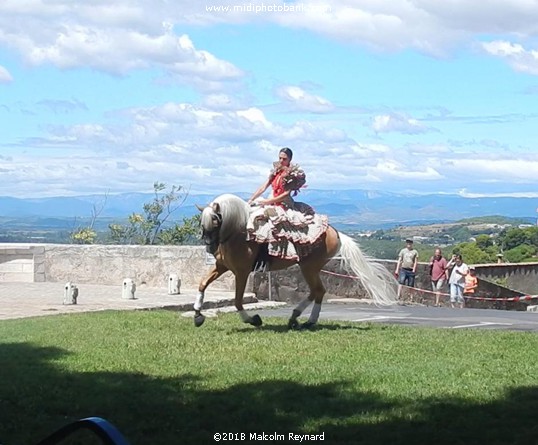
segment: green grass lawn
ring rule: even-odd
[[[249,444],[249,433],[324,434],[324,444],[538,444],[538,335],[530,333],[412,328],[376,324],[322,323],[316,331],[286,332],[284,319],[270,318],[260,330],[241,323],[235,313],[208,320],[203,327],[195,329],[191,320],[167,311],[137,312],[111,312],[57,316],[0,322],[0,443],[7,445],[30,445],[70,421],[89,416],[101,416],[114,423],[132,444],[211,444],[215,432],[246,432]],[[81,435],[76,443],[86,442]]]

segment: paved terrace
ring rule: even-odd
[[[111,310],[140,310],[167,309],[179,311],[186,317],[193,317],[192,308],[197,291],[192,289],[182,290],[180,295],[168,295],[168,289],[142,286],[135,293],[136,299],[132,300],[122,298],[122,286],[79,284],[79,297],[77,305],[63,305],[64,283],[13,283],[0,282],[0,320],[61,314]],[[374,322],[455,329],[464,328],[497,329],[538,332],[538,313],[484,309],[455,309],[426,307],[422,305],[398,305],[388,308],[375,308],[369,300],[347,298],[345,299],[328,299],[326,303],[338,303],[324,305],[320,319],[342,320],[358,322]],[[233,292],[222,290],[207,290],[204,306],[204,316],[216,316],[218,312],[236,312],[233,303]],[[270,301],[258,301],[251,292],[245,295],[245,310],[257,310],[262,317],[273,316],[289,318],[291,307],[282,302]],[[301,320],[305,321],[310,311],[306,310]]]
[[[169,308],[184,312],[192,310],[200,277],[209,272],[214,259],[206,253],[203,246],[112,246],[88,245],[10,244],[0,243],[0,319],[17,318],[52,314],[110,310],[123,310]],[[296,265],[285,271],[271,273],[271,281],[267,273],[253,274],[247,287],[246,310],[282,305],[285,300],[293,305],[310,293]],[[514,281],[521,292],[535,292],[538,273],[538,264],[523,264],[499,267],[490,264],[483,273],[486,278],[501,278]],[[366,297],[359,281],[341,275],[337,259],[327,265],[328,273],[322,276],[327,292],[327,303],[332,299]],[[213,283],[206,294],[204,311],[208,316],[217,311],[233,311],[233,297],[234,281],[232,273],[227,273]],[[487,297],[517,297],[524,294],[491,283],[492,289],[485,289],[486,280],[479,276]],[[78,305],[63,305],[64,287],[67,282],[74,282],[79,290]],[[122,299],[122,283],[125,278],[131,278],[137,285],[136,300]],[[181,295],[169,295],[167,290],[173,273],[181,280]],[[417,287],[429,290],[429,279],[426,269],[428,264],[421,264]],[[432,304],[432,292],[422,291],[415,303]],[[394,261],[384,261],[385,266],[393,272],[395,266]],[[532,303],[538,308],[533,300],[516,309],[527,310]],[[514,309],[504,304],[503,309]]]
[[[78,301],[76,305],[64,305],[63,300],[65,283],[34,283],[0,282],[0,319],[12,319],[47,315],[112,310],[145,310],[165,308],[181,311],[192,311],[193,305],[197,291],[193,289],[181,290],[180,295],[168,295],[168,288],[154,288],[140,285],[135,294],[136,299],[122,299],[122,286],[81,284],[77,286],[79,290]],[[209,314],[219,311],[236,310],[233,306],[234,295],[231,291],[207,289],[205,297],[204,308],[210,308]],[[253,293],[247,293],[244,300],[246,309],[271,307],[284,304],[275,302],[258,302]]]

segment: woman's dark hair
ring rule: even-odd
[[[285,153],[288,157],[291,162],[293,155],[293,154],[292,150],[290,148],[286,147],[283,148],[279,150],[280,153]]]

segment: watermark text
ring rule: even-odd
[[[331,13],[331,6],[324,4],[296,3],[286,3],[282,4],[270,3],[241,3],[243,4],[211,5],[206,5],[205,8],[206,12],[223,13],[245,13],[245,12],[258,14],[267,13],[310,13],[312,12]]]

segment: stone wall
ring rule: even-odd
[[[259,273],[254,275],[252,279],[253,292],[256,292],[258,298],[265,299],[272,299],[276,301],[298,302],[309,294],[309,289],[304,279],[298,266],[294,266],[284,271],[275,271],[270,273]],[[322,270],[321,277],[323,284],[327,291],[326,298],[367,298],[366,292],[358,280],[348,276],[342,269],[340,265],[340,260],[335,259],[330,261]],[[378,262],[384,265],[390,272],[394,271],[396,265],[395,261],[385,260],[378,260]],[[269,279],[271,282],[271,287],[269,287]]]
[[[184,288],[197,288],[200,280],[208,273],[214,260],[213,256],[208,256],[203,246],[149,246],[22,244],[0,244],[0,281],[41,282],[68,282],[119,285],[126,278],[132,278],[137,285],[146,285],[150,287],[167,287],[170,273],[178,274]],[[480,285],[477,296],[489,298],[498,297],[504,298],[528,294],[538,294],[538,263],[476,265]],[[307,296],[309,291],[297,265],[285,271],[252,274],[246,291],[257,293],[258,298],[295,302]],[[323,269],[322,278],[328,298],[363,298],[367,295],[358,280],[341,275],[340,261],[336,259],[329,262]],[[423,290],[414,293],[422,303],[432,304],[435,296],[430,291],[430,280],[427,263],[419,263],[416,279],[416,287]],[[212,284],[212,288],[228,290],[234,290],[234,276],[229,272]],[[396,262],[391,260],[379,260],[390,272],[394,272]],[[507,282],[507,288],[498,284],[501,279]]]
[[[82,284],[86,283],[110,285],[120,285],[124,278],[132,278],[137,285],[146,285],[150,287],[167,287],[170,273],[178,274],[183,288],[197,288],[200,281],[210,269],[214,259],[207,256],[204,248],[200,246],[147,246],[83,245],[64,245],[50,244],[34,245],[0,244],[0,281],[30,281],[65,282],[70,281]],[[234,276],[228,272],[212,284],[212,288],[228,290],[234,290]],[[29,273],[32,268],[33,275]]]
[[[499,273],[495,274],[495,265],[476,266],[479,285],[476,295],[477,298],[511,298],[531,294],[538,294],[538,281],[531,280],[538,269],[536,264],[523,264],[510,267],[499,267]],[[259,298],[295,303],[307,296],[309,291],[299,268],[296,266],[285,271],[277,271],[269,273],[257,274],[253,276],[253,290]],[[327,292],[326,298],[364,298],[368,296],[358,280],[347,277],[340,276],[345,274],[340,268],[338,260],[333,260],[324,267],[321,277]],[[417,270],[415,285],[416,290],[403,290],[401,300],[430,305],[435,304],[435,295],[431,290],[431,283],[428,263],[419,263]],[[536,300],[515,302],[505,301],[490,301],[468,300],[465,307],[525,310],[528,305],[536,304]],[[499,278],[506,277],[501,272],[509,272],[509,277],[513,280],[518,273],[522,275],[522,282],[528,281],[530,292],[521,292],[499,285],[490,279],[492,275]],[[388,260],[376,260],[393,273],[396,267],[396,261]],[[448,304],[448,295],[440,299],[442,304]],[[448,294],[448,286],[443,292]]]
[[[538,263],[520,263],[516,264],[492,264],[476,265],[478,276],[493,282],[503,281],[508,288],[527,294],[538,294]]]

